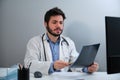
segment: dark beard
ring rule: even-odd
[[[49,33],[55,37],[59,37],[62,33],[63,31],[62,29],[60,34],[58,34],[52,33],[52,31],[49,27],[48,25],[46,28]]]

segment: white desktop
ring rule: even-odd
[[[30,80],[120,80],[120,73],[116,74],[109,74],[109,75],[105,72],[95,72],[91,74],[82,73],[78,72],[57,72],[55,73],[51,74],[53,75],[43,75],[43,77],[41,78],[34,78],[33,74],[30,74]]]
[[[43,75],[42,78],[35,78],[33,74],[31,72],[30,75],[30,80],[120,80],[120,73],[112,74],[107,74],[107,72],[95,72],[91,74],[84,73],[80,72],[56,72],[50,75]],[[10,70],[7,68],[0,68],[0,80],[6,80],[4,77],[6,74],[3,72],[7,72],[5,71],[9,72],[6,70]],[[8,78],[10,79],[6,79],[9,80],[17,80],[17,77],[14,76],[17,76],[17,72],[15,71],[11,74],[9,74]]]

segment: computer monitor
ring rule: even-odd
[[[117,17],[105,16],[105,20],[106,32],[106,46],[107,60],[106,58],[107,62],[107,73],[109,74],[116,73],[120,73],[120,17]]]

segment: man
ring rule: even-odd
[[[74,43],[70,38],[62,36],[61,34],[62,34],[64,26],[65,15],[62,10],[56,7],[47,11],[44,17],[44,24],[46,29],[46,33],[45,33],[41,36],[37,36],[31,39],[30,40],[27,45],[27,49],[24,62],[27,67],[31,62],[31,72],[39,71],[43,73],[44,74],[50,74],[54,72],[68,71],[69,64],[73,62],[74,62],[78,55],[78,51],[77,53]],[[95,63],[94,64],[88,67],[86,67],[82,68],[82,71],[85,72],[90,72],[90,73],[94,72],[98,70],[98,65],[99,64]]]

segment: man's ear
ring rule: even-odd
[[[44,22],[44,26],[46,27],[47,26],[47,22]]]

